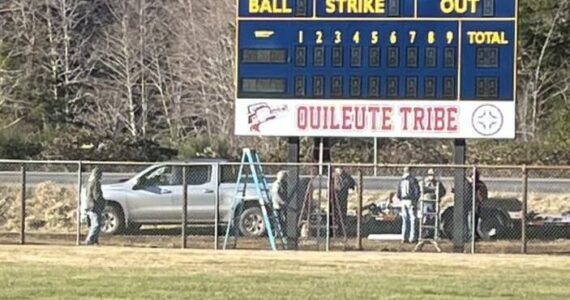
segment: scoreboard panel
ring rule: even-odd
[[[516,67],[516,0],[237,0],[237,24],[235,133],[239,135],[288,136],[422,137],[431,138],[514,138]]]

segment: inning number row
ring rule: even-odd
[[[382,38],[379,31],[371,31],[368,38],[371,44],[374,45],[378,44]],[[317,44],[323,44],[327,38],[321,29],[314,32],[314,42]],[[341,44],[344,37],[342,31],[336,29],[331,37],[334,44]],[[425,39],[428,44],[434,44],[439,37],[438,37],[434,31],[428,31]],[[354,44],[360,44],[363,38],[364,38],[360,31],[355,31],[351,34],[351,39]],[[414,44],[419,38],[416,30],[408,31],[408,39],[409,43]],[[399,35],[397,31],[391,31],[388,37],[390,44],[394,44],[398,43]],[[453,43],[455,35],[453,31],[447,31],[445,35],[445,40],[448,45]],[[305,31],[301,30],[298,33],[298,43],[303,44],[307,42]]]

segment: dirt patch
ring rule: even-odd
[[[411,260],[429,263],[439,263],[444,259],[447,266],[475,266],[483,268],[491,266],[509,265],[516,264],[520,266],[538,267],[545,264],[553,264],[560,268],[570,268],[570,261],[567,257],[553,256],[534,256],[529,260],[527,256],[513,255],[478,255],[419,253],[336,252],[325,253],[319,252],[291,252],[245,251],[236,250],[226,251],[162,249],[126,248],[118,247],[76,247],[54,246],[13,246],[5,245],[0,247],[0,262],[23,263],[33,263],[38,262],[51,264],[70,265],[86,265],[96,261],[98,265],[110,267],[135,266],[151,267],[156,266],[186,266],[194,264],[201,264],[216,265],[227,261],[251,263],[252,259],[263,261],[289,261],[301,264],[334,264],[345,265],[349,264],[366,265],[388,262],[396,264],[400,261],[407,261]]]
[[[106,247],[111,246],[131,248],[148,248],[177,249],[181,248],[181,239],[180,235],[171,234],[167,235],[155,231],[153,235],[131,235],[113,236],[105,235],[101,237],[101,243]],[[340,239],[331,239],[330,252],[348,252],[357,254],[363,252],[388,253],[408,253],[413,251],[415,244],[402,244],[397,241],[383,241],[362,239],[363,251],[357,251],[357,242],[356,238]],[[528,240],[528,254],[570,254],[570,240],[566,239],[548,240]],[[26,233],[26,243],[32,245],[49,245],[60,246],[65,245],[70,246],[76,244],[76,236],[71,234]],[[495,253],[512,254],[521,253],[522,243],[518,240],[503,240],[495,241],[477,242],[475,253]],[[228,245],[228,249],[235,250],[270,250],[267,238],[239,238],[235,248],[232,240]],[[187,237],[187,248],[192,249],[206,249],[213,250],[215,241],[212,236],[191,235]],[[312,239],[301,239],[297,248],[301,251],[317,251],[325,254],[325,242],[324,238],[320,240]],[[19,235],[15,233],[0,233],[0,245],[19,244]],[[453,253],[453,246],[449,240],[443,239],[438,243],[444,253]],[[426,245],[421,253],[435,253],[435,249],[430,245]],[[218,239],[218,249],[222,249],[224,239],[221,235]],[[465,246],[465,253],[470,253],[471,249],[469,242]],[[81,235],[80,241],[84,239],[85,235]]]

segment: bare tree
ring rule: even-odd
[[[96,80],[96,88],[114,91],[113,95],[121,100],[126,101],[125,105],[119,105],[118,108],[126,108],[120,114],[120,120],[125,123],[126,128],[133,138],[137,138],[140,132],[137,114],[140,108],[140,104],[135,95],[135,90],[140,79],[141,71],[140,64],[138,60],[139,46],[137,19],[133,18],[132,12],[137,11],[132,4],[133,1],[106,1],[114,21],[113,25],[106,28],[103,32],[96,48],[96,55],[101,68],[102,76]],[[97,99],[114,102],[118,99]]]
[[[228,117],[232,110],[234,97],[233,82],[234,65],[233,58],[234,32],[233,15],[233,2],[227,1],[227,6],[204,1],[197,1],[177,0],[173,14],[173,27],[176,34],[176,42],[172,50],[172,56],[175,60],[174,69],[175,74],[191,92],[186,94],[182,99],[185,119],[192,124],[190,129],[193,134],[205,134],[209,137],[222,136],[232,139],[231,134],[233,122]],[[228,7],[228,10],[218,10],[219,7]]]
[[[535,39],[528,46],[521,49],[520,70],[520,99],[521,104],[518,110],[519,130],[525,141],[535,137],[539,131],[541,122],[551,111],[556,100],[563,99],[566,104],[570,88],[570,79],[568,75],[570,71],[570,66],[566,59],[560,59],[560,54],[553,50],[553,39],[564,32],[565,28],[570,25],[570,0],[563,0],[558,3],[553,16],[542,18],[548,20],[544,39]]]
[[[1,80],[0,85],[2,98],[1,102],[4,111],[8,112],[8,124],[4,124],[3,129],[7,129],[28,117],[37,108],[35,98],[40,92],[36,83],[44,81],[43,74],[37,69],[41,60],[38,56],[39,51],[42,47],[38,45],[41,41],[37,38],[42,33],[40,23],[36,17],[36,12],[39,7],[38,3],[31,0],[17,0],[2,8],[0,37],[3,45],[11,45],[3,54],[3,60],[11,63],[5,65],[0,71]],[[45,126],[46,121],[43,117],[37,121]]]

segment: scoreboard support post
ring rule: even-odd
[[[461,254],[464,250],[465,236],[465,222],[467,221],[466,214],[468,206],[465,202],[469,197],[465,197],[465,169],[461,168],[454,169],[454,188],[453,233],[453,251]],[[466,146],[465,139],[454,139],[454,164],[459,165],[465,165],[465,154]]]
[[[331,146],[332,142],[330,138],[313,138],[313,162],[319,164],[316,170],[316,174],[323,175],[321,174],[326,174],[327,170],[324,170],[324,165],[331,162]]]
[[[374,166],[373,171],[373,175],[376,177],[378,174],[378,139],[379,138],[375,137],[374,138],[373,144],[374,142],[373,149],[373,157],[374,155],[373,162]]]
[[[289,201],[286,219],[286,233],[288,240],[288,248],[295,251],[298,247],[298,236],[297,223],[299,211],[302,204],[301,202],[303,193],[300,191],[301,183],[299,179],[299,166],[295,164],[299,162],[300,150],[300,141],[299,137],[288,137],[288,162],[293,164],[288,167],[288,182],[289,190],[288,188]]]

